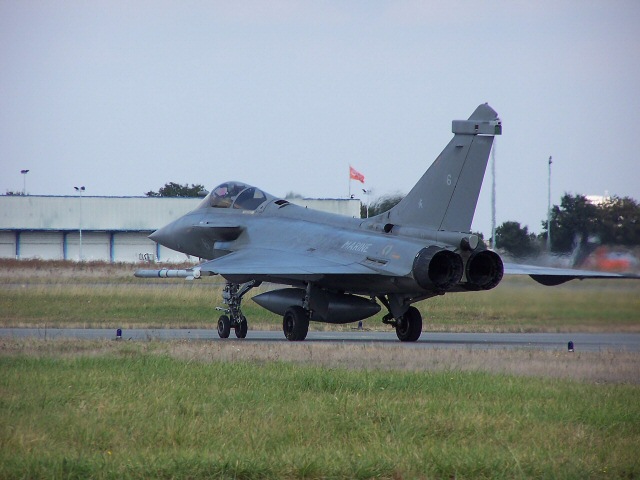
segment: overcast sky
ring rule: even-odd
[[[397,192],[407,193],[451,138],[451,119],[466,119],[480,103],[488,102],[500,115],[505,131],[497,141],[497,224],[514,219],[537,233],[547,211],[547,158],[552,155],[552,203],[559,203],[563,192],[640,197],[640,130],[640,2],[634,1],[318,1],[28,1],[0,0],[0,193],[23,190],[22,169],[28,169],[26,187],[29,194],[72,195],[74,186],[85,185],[88,195],[136,196],[170,182],[201,183],[209,189],[229,179],[256,185],[279,197],[292,190],[308,197],[347,197],[349,164],[365,175],[372,197]],[[488,168],[472,228],[489,235],[491,215],[491,176]],[[353,193],[361,192],[359,183],[352,182]]]

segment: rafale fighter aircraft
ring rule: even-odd
[[[556,285],[575,278],[614,277],[618,274],[507,264],[482,242],[470,229],[494,136],[502,133],[501,121],[490,106],[483,104],[466,120],[452,121],[453,138],[406,197],[388,212],[364,220],[321,212],[294,205],[252,186],[237,182],[226,182],[214,188],[196,209],[150,235],[151,239],[170,249],[209,260],[189,270],[138,270],[137,277],[174,277],[197,278],[206,275],[220,275],[227,280],[222,296],[227,311],[218,320],[218,335],[226,339],[233,328],[238,339],[247,336],[247,320],[241,310],[241,301],[248,291],[264,282],[289,286],[257,295],[252,299],[267,310],[283,316],[283,330],[287,339],[297,341],[306,339],[310,321],[341,324],[358,321],[376,315],[383,305],[387,312],[381,321],[394,327],[400,341],[416,341],[422,333],[422,317],[414,303],[439,295],[492,289],[500,283],[504,273],[527,274],[544,285]]]

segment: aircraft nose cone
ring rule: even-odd
[[[160,230],[156,230],[147,237],[159,243],[160,243],[159,240],[161,236],[159,233]]]
[[[169,231],[168,226],[165,226],[153,232],[148,238],[162,245],[167,246],[167,243],[170,243],[171,235]]]

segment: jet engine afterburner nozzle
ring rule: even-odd
[[[484,250],[471,255],[466,264],[466,271],[467,283],[466,288],[469,290],[488,290],[494,288],[500,283],[504,273],[504,268],[502,260],[498,254],[489,250]]]
[[[430,246],[421,250],[414,259],[412,273],[414,278],[420,287],[428,290],[434,288],[441,290],[448,290],[460,282],[463,271],[463,262],[461,257],[457,253],[435,246]]]

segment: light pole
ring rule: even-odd
[[[492,179],[491,202],[491,248],[495,250],[495,241],[496,219],[496,161],[495,157],[496,147],[496,139],[494,138],[493,146],[491,151],[492,157],[491,165]]]
[[[369,210],[370,196],[372,192],[372,190],[370,189],[365,189],[363,188],[362,190],[365,195],[367,196],[366,211],[366,218],[370,217],[369,216]]]
[[[85,190],[85,186],[77,187],[74,186],[74,189],[78,192],[79,196],[79,261],[82,262],[82,194]]]
[[[24,169],[19,172],[23,175],[23,189],[22,194],[25,195],[26,195],[26,176],[29,171],[29,169]]]
[[[550,226],[551,218],[551,174],[552,156],[549,156],[548,163],[548,197],[547,220],[547,251],[550,252],[551,250],[551,230]]]

